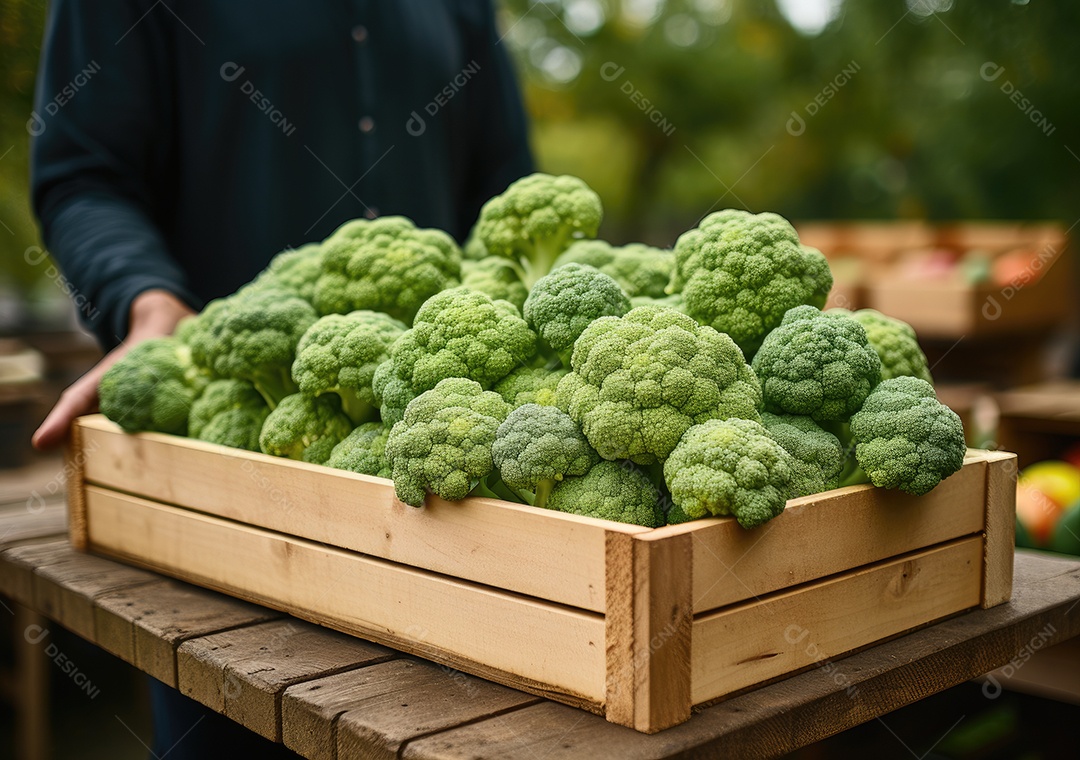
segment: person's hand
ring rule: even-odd
[[[129,333],[125,341],[107,354],[88,372],[63,392],[59,400],[32,437],[32,445],[39,450],[51,449],[65,442],[74,418],[97,411],[98,405],[98,386],[105,372],[139,342],[152,338],[170,335],[183,317],[193,314],[193,310],[169,292],[161,290],[150,290],[140,294],[133,300],[130,312]]]

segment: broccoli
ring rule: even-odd
[[[857,410],[880,379],[880,360],[868,342],[862,325],[846,314],[833,312],[823,313],[813,306],[799,306],[788,311],[779,327],[770,332],[755,356],[752,365],[762,385],[766,411],[810,416],[817,422],[844,422]]]
[[[259,440],[261,429],[270,410],[264,398],[251,384],[243,380],[219,379],[210,383],[192,405],[189,421],[189,437],[217,444],[253,451],[260,451]]]
[[[534,498],[528,501],[538,507],[544,507],[554,485],[566,476],[582,476],[597,462],[598,457],[572,419],[556,407],[525,404],[511,411],[497,431],[491,452],[493,461],[504,483],[511,488],[533,492]]]
[[[143,341],[137,344],[105,372],[99,384],[100,409],[104,415],[128,432],[153,431],[183,435],[187,432],[191,405],[210,379],[192,363],[190,349],[175,337],[161,337]]]
[[[929,383],[933,382],[926,357],[918,343],[915,331],[905,322],[885,315],[873,309],[862,309],[850,314],[853,318],[863,325],[868,341],[881,360],[881,380],[902,376],[917,377]],[[831,309],[838,312],[843,310]]]
[[[874,485],[887,488],[896,488],[915,495],[927,493],[942,480],[961,468],[966,450],[963,426],[957,414],[938,401],[932,386],[924,380],[914,377],[902,376],[883,381],[868,397],[860,410],[850,418],[850,432],[855,445],[855,459]]]
[[[485,390],[531,358],[535,350],[536,336],[510,302],[494,301],[487,295],[459,287],[439,293],[426,301],[417,313],[413,326],[393,346],[391,354],[395,374],[417,394],[433,388],[441,379],[458,377],[476,380]]]
[[[510,407],[498,394],[485,390],[475,381],[463,378],[446,378],[408,403],[402,420],[393,425],[387,441],[385,452],[399,500],[413,506],[422,506],[427,491],[448,500],[459,500],[465,497],[479,481],[491,473],[494,467],[491,450],[499,426],[510,412]]]
[[[731,336],[747,356],[752,356],[768,333],[780,324],[787,309],[806,304],[822,308],[833,284],[827,260],[818,251],[801,245],[795,230],[784,218],[772,213],[754,214],[729,208],[706,216],[697,228],[680,235],[675,247],[676,268],[668,291],[683,293],[686,313],[699,321]]]
[[[658,298],[646,296],[635,296],[630,298],[631,306],[634,307],[646,305],[663,306],[685,313],[685,302],[681,293],[677,293]]]
[[[761,416],[762,423],[772,438],[780,444],[793,458],[793,497],[811,495],[838,487],[841,473],[845,467],[846,452],[838,437],[823,429],[809,417],[792,415],[775,415],[764,411]]]
[[[666,514],[666,525],[676,525],[686,523],[698,518],[692,518],[678,505],[672,504]]]
[[[768,432],[760,423],[743,419],[709,420],[690,428],[679,442],[664,465],[664,474],[673,502],[689,518],[733,515],[742,527],[749,529],[760,525],[782,513],[793,490],[795,460]]]
[[[461,253],[453,239],[442,230],[417,228],[406,217],[388,216],[373,220],[359,219],[347,222],[324,241],[322,272],[315,286],[314,305],[321,314],[342,313],[363,309],[384,312],[406,323],[411,322],[417,310],[425,300],[444,289],[456,286],[460,275]]]
[[[564,366],[569,366],[569,356],[575,341],[589,324],[603,316],[620,317],[630,310],[629,299],[615,280],[591,266],[571,263],[557,269],[538,280],[529,294],[522,311],[527,322],[562,360]]]
[[[513,182],[502,194],[487,201],[482,208],[475,230],[476,236],[489,253],[511,259],[521,267],[523,281],[530,290],[535,282],[550,271],[555,260],[575,238],[591,238],[596,236],[603,214],[600,198],[583,180],[569,175],[558,176],[536,173]]]
[[[490,256],[478,261],[464,261],[462,267],[461,285],[471,290],[484,293],[494,300],[507,300],[520,310],[523,306],[528,295],[528,291],[522,281],[513,263],[502,257]]]
[[[369,422],[360,425],[332,449],[326,465],[330,467],[383,478],[391,478],[391,470],[386,458],[385,451],[390,429],[381,423]]]
[[[547,508],[568,513],[654,528],[664,524],[664,515],[660,505],[660,494],[646,475],[628,462],[600,461],[580,477],[569,477],[555,484],[546,504]]]
[[[566,264],[575,263],[593,266],[616,280],[630,298],[645,297],[656,299],[663,298],[674,270],[674,255],[672,251],[656,248],[639,243],[632,243],[618,248],[603,240],[582,240],[573,243],[558,257],[552,267],[552,271]]]
[[[376,368],[372,378],[372,390],[375,401],[380,407],[380,417],[384,425],[391,426],[402,419],[404,411],[408,404],[417,394],[413,393],[408,383],[397,376],[394,371],[393,361],[387,359]]]
[[[758,420],[761,403],[761,386],[732,339],[678,312],[663,307],[645,306],[634,309],[622,317],[603,317],[590,324],[576,342],[571,361],[573,370],[557,386],[557,404],[581,426],[589,442],[605,460],[627,459],[645,465],[664,461],[688,427],[710,419],[736,417]]]
[[[352,423],[348,416],[344,414],[339,397],[333,394],[319,396],[297,393],[284,398],[266,418],[259,439],[260,448],[266,454],[321,464],[328,459],[333,448],[352,432]]]
[[[343,408],[356,425],[371,420],[376,414],[375,399],[371,386],[376,367],[388,358],[390,346],[407,330],[405,325],[383,313],[361,310],[344,315],[333,314],[322,317],[304,333],[296,349],[296,358],[292,366],[292,377],[301,392],[317,395],[328,392],[335,393],[341,397]]]
[[[556,389],[561,378],[567,374],[567,370],[563,369],[549,370],[544,368],[521,366],[494,385],[493,390],[498,393],[514,408],[530,403],[553,407],[556,403]]]
[[[250,283],[242,288],[241,292],[267,289],[286,290],[313,304],[315,285],[321,273],[323,256],[320,243],[309,243],[297,249],[288,249],[276,255],[265,269]]]
[[[475,225],[470,232],[462,247],[463,265],[465,261],[477,262],[486,258],[490,255],[483,243],[478,236]]]

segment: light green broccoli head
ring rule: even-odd
[[[531,358],[536,348],[536,336],[513,305],[505,301],[494,301],[485,294],[457,287],[429,298],[417,313],[413,326],[393,346],[391,357],[396,375],[407,383],[415,394],[431,389],[443,378],[467,378],[477,381],[486,389]]]
[[[855,459],[874,485],[887,488],[896,488],[915,495],[921,495],[931,490],[942,480],[961,468],[966,450],[964,432],[960,418],[950,409],[938,401],[931,385],[918,377],[902,376],[883,381],[868,397],[860,410],[851,417],[850,430],[855,446]]]
[[[567,374],[568,370],[562,369],[550,370],[542,368],[521,366],[495,384],[493,390],[498,393],[514,408],[527,404],[537,404],[545,406],[556,406],[556,391],[559,381]]]
[[[554,270],[537,281],[526,300],[523,311],[526,321],[557,354],[569,354],[576,340],[589,324],[603,316],[621,317],[631,309],[629,299],[615,280],[591,266],[571,263]]]
[[[762,423],[768,432],[793,458],[793,497],[812,495],[838,487],[840,476],[846,461],[846,452],[839,439],[830,432],[824,430],[808,416],[780,415],[764,412],[761,416]]]
[[[493,461],[504,483],[511,487],[536,492],[535,506],[543,506],[553,485],[567,476],[582,476],[599,460],[596,454],[572,419],[556,407],[526,404],[511,411],[504,422],[499,426],[492,448]]]
[[[795,230],[784,218],[772,213],[754,214],[729,208],[706,216],[697,227],[681,235],[675,246],[676,268],[669,291],[683,293],[686,312],[700,322],[730,335],[748,356],[753,355],[769,332],[780,324],[787,310],[803,304],[822,307],[832,286],[832,278],[827,261],[818,251],[801,245]]]
[[[461,282],[462,286],[474,291],[485,293],[494,300],[503,300],[511,302],[520,310],[524,305],[528,292],[513,263],[502,257],[490,256],[478,261],[467,261],[463,263]]]
[[[688,517],[696,519],[705,516],[734,516],[742,527],[749,529],[760,525],[782,513],[793,491],[794,458],[774,440],[760,423],[742,419],[710,420],[689,429],[664,464],[664,474],[673,501]]]
[[[863,326],[869,342],[881,360],[881,380],[904,376],[916,377],[932,384],[932,378],[926,357],[918,343],[915,331],[910,325],[901,320],[889,317],[873,309],[861,309],[851,315]],[[842,311],[836,308],[829,311]]]
[[[863,327],[847,314],[835,312],[823,313],[810,305],[789,309],[781,324],[768,335],[753,360],[753,367],[762,384],[766,411],[782,414],[808,415],[818,422],[845,421],[857,410],[880,379],[880,360],[868,342]]]
[[[405,409],[410,401],[416,397],[408,383],[395,375],[393,362],[388,359],[377,367],[372,378],[372,389],[375,400],[379,407],[381,421],[389,428],[402,419]]]
[[[660,495],[647,476],[628,462],[600,461],[581,477],[568,477],[555,485],[546,503],[547,508],[573,514],[654,528],[664,524],[664,515],[660,505]]]
[[[192,363],[190,349],[176,337],[163,337],[146,340],[137,344],[106,371],[99,384],[100,409],[104,415],[128,432],[152,431],[182,435],[187,433],[189,413],[193,402],[209,381],[209,377]]]
[[[476,227],[474,226],[462,247],[463,262],[468,261],[477,262],[490,256],[483,243],[478,236]]]
[[[590,324],[576,342],[571,361],[573,370],[558,383],[557,404],[577,422],[594,448],[605,460],[628,459],[643,465],[665,460],[689,426],[708,420],[735,417],[757,420],[761,403],[761,386],[732,339],[678,312],[661,307],[643,305],[620,317],[603,317]]]
[[[248,381],[229,379],[220,379],[211,382],[192,405],[189,421],[189,436],[204,441],[252,451],[260,451],[259,440],[262,427],[271,410],[262,396]]]
[[[317,395],[329,392],[339,394],[345,410],[355,424],[371,420],[376,414],[376,402],[372,387],[372,379],[378,365],[389,358],[389,349],[407,328],[401,322],[383,313],[360,310],[344,315],[327,315],[315,322],[300,339],[292,369],[292,377],[301,392]]]
[[[322,271],[322,252],[321,245],[317,243],[310,243],[295,249],[288,249],[276,255],[265,269],[250,283],[242,288],[243,292],[266,289],[285,290],[304,299],[310,303],[314,300],[315,285]]]
[[[333,448],[353,430],[352,422],[342,409],[340,400],[334,393],[317,396],[301,393],[296,393],[285,398],[266,418],[259,439],[260,448],[266,454],[321,464],[326,462]]]
[[[383,478],[391,478],[392,471],[386,458],[385,451],[390,428],[378,422],[368,422],[360,425],[334,447],[326,463],[330,467]]]
[[[645,297],[656,299],[663,298],[674,271],[675,258],[671,250],[660,249],[639,243],[632,243],[618,248],[603,240],[581,240],[573,243],[555,260],[552,271],[568,263],[589,264],[615,279],[630,298]]]
[[[315,286],[314,304],[321,314],[346,313],[356,310],[368,310],[384,312],[406,323],[411,322],[417,310],[425,300],[442,290],[456,286],[460,277],[461,253],[453,239],[445,232],[435,229],[418,229],[405,217],[389,216],[372,220],[360,219],[347,222],[324,241],[322,272]]]
[[[686,314],[684,297],[681,293],[677,293],[657,298],[646,296],[637,296],[630,299],[632,307],[644,306],[649,305],[666,307]]]
[[[498,394],[484,390],[477,382],[463,378],[449,378],[441,381],[432,389],[420,394],[406,407],[403,418],[393,426],[386,444],[386,456],[391,468],[396,492],[400,500],[413,506],[422,506],[426,493],[433,493],[447,500],[460,500],[494,469],[491,451],[499,426],[510,412],[510,407]]]

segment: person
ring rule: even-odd
[[[33,436],[34,445],[44,450],[64,442],[73,418],[96,409],[98,383],[105,371],[138,341],[171,333],[180,319],[253,278],[278,251],[322,239],[348,219],[400,213],[422,227],[443,228],[462,241],[486,199],[533,170],[521,100],[490,0],[251,0],[209,1],[117,0],[105,7],[82,0],[55,0],[50,4],[35,103],[28,126],[32,136],[32,199],[45,244],[81,302],[93,305],[80,314],[107,354],[93,369],[67,390]],[[156,755],[173,758],[217,756],[248,741],[191,701],[160,684],[152,690]]]

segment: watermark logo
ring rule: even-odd
[[[67,84],[59,92],[56,96],[41,108],[49,116],[55,116],[65,105],[69,103],[82,88],[86,86],[92,77],[102,69],[96,60],[92,60],[88,66],[84,68]],[[35,109],[26,124],[26,129],[31,136],[37,137],[44,133],[47,127],[47,123],[45,117]]]
[[[1046,118],[1012,81],[1007,78],[1001,81],[999,88],[1020,111],[1047,136],[1051,136],[1057,128]],[[983,80],[989,83],[996,82],[1004,75],[1005,67],[991,61],[986,61],[980,68],[980,75]]]
[[[65,277],[53,263],[49,260],[47,252],[39,246],[30,246],[24,252],[24,261],[31,266],[46,264],[45,275],[47,279],[51,280],[58,289],[72,300],[78,311],[91,321],[96,319],[101,313],[78,288]]]
[[[451,79],[422,109],[430,118],[434,118],[464,87],[481,69],[478,61],[472,60]],[[423,116],[414,109],[405,125],[406,132],[411,136],[418,137],[425,133],[427,124]]]
[[[1004,666],[986,676],[982,688],[983,695],[988,699],[995,699],[1000,696],[1003,691],[1003,686],[995,675],[996,672],[1006,678],[1010,678],[1026,664],[1036,652],[1045,647],[1057,631],[1053,624],[1049,624],[1039,632]]]
[[[279,507],[281,512],[288,513],[292,510],[292,504],[284,492],[279,488],[256,467],[254,463],[246,459],[241,466],[241,470],[246,473],[249,477],[266,495],[270,502]]]
[[[847,675],[840,670],[837,665],[828,659],[815,642],[811,641],[805,645],[804,653],[815,665],[831,678],[836,685],[844,688],[846,695],[853,698],[858,695],[859,691],[858,687],[851,683]],[[791,624],[784,630],[784,638],[789,644],[799,645],[809,637],[810,631],[796,624]]]
[[[1058,255],[1058,250],[1052,243],[1048,243],[1039,252],[1013,280],[999,291],[999,295],[1004,302],[1009,302],[1025,287],[1038,279],[1040,272],[1050,264]],[[981,309],[983,317],[989,321],[995,321],[1001,317],[1005,308],[995,295],[989,295]]]
[[[32,491],[26,502],[26,510],[32,514],[40,514],[45,508],[47,503],[45,495],[52,496],[58,495],[69,478],[77,472],[83,469],[87,460],[97,449],[99,445],[97,441],[92,441],[66,460],[63,466],[49,482],[40,490],[36,489]]]
[[[56,644],[51,641],[45,644],[44,650],[47,657],[84,692],[93,701],[100,693],[100,688],[94,685],[86,674],[79,669],[73,660],[63,653]],[[50,631],[37,624],[31,624],[24,630],[24,637],[27,643],[35,646],[41,644],[49,635]]]
[[[619,88],[622,93],[644,113],[649,120],[659,128],[662,133],[669,137],[674,134],[676,128],[652,102],[642,92],[629,78],[622,78],[625,72],[625,67],[610,61],[603,64],[600,68],[600,77],[607,82],[613,82],[622,79]]]
[[[818,114],[861,69],[857,61],[852,60],[831,80],[803,107],[802,111],[810,118]],[[807,123],[799,111],[792,111],[786,126],[788,133],[796,137],[801,136],[806,130]]]
[[[239,88],[257,108],[269,118],[272,123],[279,127],[285,136],[292,136],[296,128],[292,122],[288,121],[282,112],[248,79],[244,79],[240,84]],[[219,72],[223,80],[230,83],[238,81],[245,71],[245,67],[234,62],[228,61],[221,65]]]

